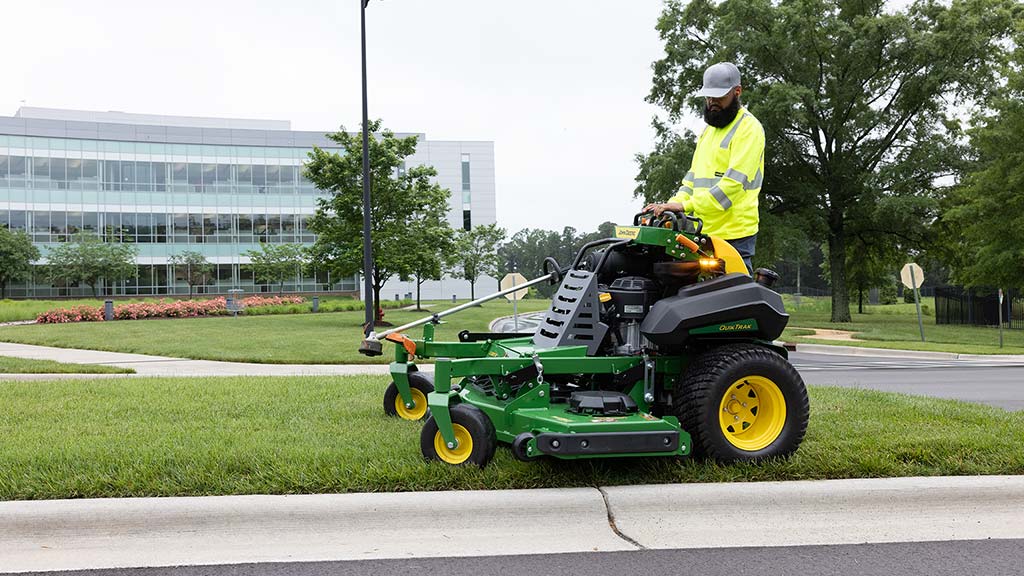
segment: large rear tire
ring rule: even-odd
[[[805,434],[809,416],[809,403],[805,385],[799,374],[785,358],[766,348],[751,344],[733,344],[714,349],[698,356],[687,368],[673,396],[674,411],[684,429],[692,436],[692,456],[705,456],[722,462],[757,461],[767,458],[789,456],[799,447]]]

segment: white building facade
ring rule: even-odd
[[[169,266],[167,258],[184,250],[200,251],[215,267],[212,280],[198,292],[215,294],[238,288],[246,292],[277,292],[277,286],[255,283],[244,253],[266,242],[311,244],[316,238],[306,225],[316,209],[316,200],[323,195],[302,175],[302,166],[313,146],[337,151],[337,144],[325,138],[325,131],[292,131],[288,121],[184,117],[30,108],[21,108],[14,117],[0,117],[0,226],[27,231],[42,253],[79,231],[93,232],[108,241],[133,243],[137,248],[138,276],[103,288],[105,294],[130,296],[189,293],[184,278]],[[496,222],[493,142],[432,141],[421,133],[416,154],[407,160],[407,166],[427,164],[438,170],[437,183],[451,191],[449,222],[455,227]],[[358,292],[362,286],[357,277],[333,278],[325,273],[304,274],[297,269],[294,280],[285,283],[285,292]],[[53,286],[39,270],[30,281],[7,287],[13,298],[89,295],[88,286]],[[444,279],[421,287],[424,298],[468,298],[469,283]],[[415,293],[415,283],[392,281],[381,294],[388,299]]]

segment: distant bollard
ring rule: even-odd
[[[312,311],[313,313],[317,313],[319,308],[319,297],[315,295],[312,299]]]
[[[114,319],[114,315],[113,300],[106,300],[104,306],[104,321],[111,321]]]
[[[452,296],[452,303],[455,303],[456,301],[456,296],[454,293]]]

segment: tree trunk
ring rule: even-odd
[[[379,293],[382,285],[375,280],[373,283],[372,308],[374,326],[383,325],[383,323],[379,321],[380,299]]]
[[[864,314],[863,307],[863,296],[864,290],[863,286],[858,285],[858,314]]]
[[[471,301],[476,299],[475,298],[475,280],[471,280]]]
[[[829,254],[832,300],[831,322],[837,323],[842,322],[848,322],[852,320],[849,307],[849,294],[846,281],[845,256],[845,233],[841,210],[838,216],[830,217],[829,244]]]
[[[416,308],[417,312],[422,310],[421,305],[421,287],[422,281],[418,274],[416,277]]]
[[[193,284],[191,283],[189,283],[189,298],[190,300],[193,299]]]

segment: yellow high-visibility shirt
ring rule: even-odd
[[[668,201],[683,204],[686,212],[701,218],[705,224],[702,232],[730,240],[748,237],[758,232],[758,196],[763,182],[765,137],[763,128],[759,121],[744,107],[739,110],[733,122],[722,128],[707,127],[698,139],[690,170],[684,178],[679,192]]]

